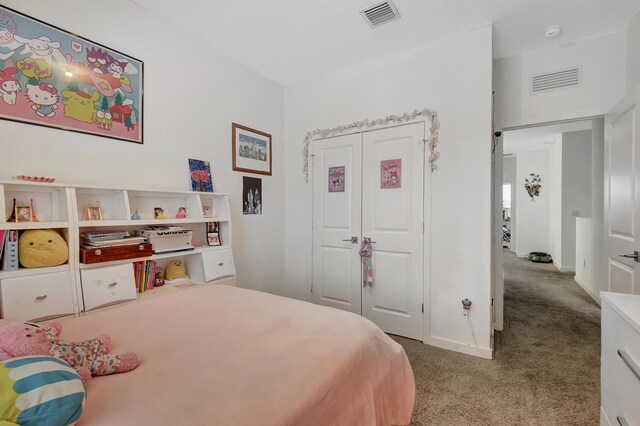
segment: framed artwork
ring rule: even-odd
[[[219,235],[219,222],[207,222],[207,241],[209,246],[219,246],[222,244]]]
[[[99,206],[90,206],[87,208],[88,214],[88,220],[93,221],[98,221],[103,220],[101,209]]]
[[[16,222],[31,222],[33,217],[32,216],[32,209],[30,205],[17,205],[15,208],[15,212]]]
[[[143,144],[143,62],[132,57],[6,7],[0,5],[0,114],[0,118],[15,121],[113,138]]]
[[[389,160],[382,160],[380,164],[380,169],[381,189],[386,189],[401,188],[401,159],[393,159]]]
[[[345,192],[345,169],[344,165],[339,167],[330,167],[328,170],[328,192]]]
[[[262,214],[263,203],[262,184],[262,180],[263,179],[243,176],[243,214],[246,215]]]
[[[211,171],[209,162],[195,159],[188,159],[191,182],[191,187],[192,191],[203,192],[214,192],[212,181]]]
[[[272,135],[234,123],[232,123],[232,154],[233,170],[238,171],[272,176]]]
[[[215,214],[214,213],[213,204],[211,203],[203,203],[202,205],[203,213],[203,217],[214,217]]]

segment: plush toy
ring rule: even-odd
[[[166,279],[170,281],[183,278],[188,278],[186,272],[184,263],[179,260],[175,260],[177,261],[173,261],[167,265],[166,274]]]
[[[71,365],[86,382],[93,376],[125,372],[135,369],[139,363],[138,357],[135,353],[129,352],[118,355],[107,354],[110,348],[111,340],[108,335],[102,335],[96,338],[77,342],[67,341],[59,337],[63,326],[57,322],[50,322],[42,326],[31,324],[19,324],[0,327],[0,360],[31,355],[48,355],[56,357],[65,361]]]
[[[42,229],[38,230],[28,230],[23,232],[19,239],[19,246],[18,253],[20,264],[26,268],[35,268],[57,266],[65,263],[68,259],[68,247],[66,241],[55,231],[51,229]]]

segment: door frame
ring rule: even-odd
[[[433,172],[429,166],[427,159],[426,141],[428,137],[427,133],[428,119],[423,118],[392,125],[382,125],[362,130],[347,131],[338,135],[312,138],[309,147],[310,157],[309,183],[308,187],[311,192],[311,213],[310,264],[311,278],[309,282],[309,297],[312,301],[312,291],[314,271],[313,259],[314,254],[313,223],[313,213],[315,209],[315,201],[313,195],[313,180],[315,168],[315,161],[314,144],[339,136],[354,134],[362,134],[374,131],[421,123],[423,127],[423,144],[424,148],[423,155],[423,221],[424,225],[423,240],[423,315],[422,342],[428,345],[431,332],[431,320],[430,316],[431,296],[431,214],[432,176]]]
[[[500,228],[500,246],[501,248],[502,229],[502,221],[496,222],[497,212],[499,210],[501,218],[502,204],[502,199],[497,200],[495,196],[498,187],[502,193],[503,167],[503,152],[504,132],[525,129],[555,125],[572,123],[582,121],[592,121],[598,119],[604,119],[604,114],[576,118],[544,122],[539,122],[530,124],[514,126],[504,128],[500,131],[501,135],[496,138],[495,147],[492,153],[494,168],[492,172],[493,187],[492,194],[492,215],[493,221],[492,230],[492,250],[494,255],[492,261],[493,276],[492,279],[492,290],[491,294],[493,315],[492,340],[494,331],[502,331],[504,323],[504,280],[503,265],[504,265],[502,249],[496,251],[497,228]],[[496,168],[499,168],[500,176],[495,173]],[[512,194],[515,187],[512,181]],[[492,341],[493,351],[495,351],[495,346]]]

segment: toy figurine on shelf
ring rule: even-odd
[[[31,221],[34,222],[39,222],[39,220],[36,214],[35,208],[34,205],[34,201],[31,197],[30,201],[31,213],[32,217]]]
[[[11,214],[7,221],[8,222],[17,222],[16,209],[16,198],[13,198],[13,205],[11,210]]]
[[[155,219],[166,219],[167,217],[165,212],[163,208],[159,207],[155,207],[157,208],[154,208],[154,215]]]
[[[139,215],[137,208],[133,214],[132,213],[131,220],[141,220],[141,218],[140,213]]]
[[[179,219],[187,218],[188,217],[188,213],[186,208],[184,207],[179,207],[178,212],[175,217]]]

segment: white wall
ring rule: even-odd
[[[166,21],[126,0],[113,0],[96,15],[95,3],[76,0],[61,0],[54,3],[43,0],[23,1],[7,0],[3,4],[50,23],[145,61],[144,125],[145,143],[141,145],[89,135],[0,120],[0,178],[6,179],[19,174],[54,176],[61,182],[181,190],[189,189],[187,157],[211,161],[215,190],[230,194],[234,224],[233,240],[239,285],[279,293],[283,282],[284,232],[284,112],[284,89],[277,84],[243,67],[174,27]],[[232,120],[273,134],[273,177],[263,177],[264,214],[260,216],[242,216],[240,206],[242,175],[231,171],[231,124]],[[204,71],[189,75],[186,66]]]
[[[627,93],[640,84],[640,14],[638,14],[631,23],[626,32],[626,89]]]
[[[584,40],[564,47],[552,47],[495,61],[496,121],[498,128],[503,128],[599,115],[604,114],[623,97],[625,88],[625,32],[619,32]],[[582,66],[583,74],[583,82],[580,87],[556,90],[537,94],[530,94],[529,81],[532,75],[547,72],[551,72],[574,66]],[[637,49],[631,53],[637,59]]]
[[[562,224],[561,249],[562,253],[560,265],[560,270],[564,272],[576,270],[576,217],[591,217],[591,167],[592,137],[590,129],[585,131],[562,133],[562,201],[561,218]]]
[[[445,347],[485,356],[490,355],[491,317],[491,249],[492,241],[491,218],[491,152],[492,28],[487,26],[342,69],[312,80],[287,87],[285,91],[286,153],[286,277],[287,295],[307,300],[310,294],[311,268],[311,184],[305,184],[302,172],[302,143],[306,132],[318,128],[328,128],[366,118],[372,119],[428,107],[438,111],[441,121],[438,170],[432,175],[431,271],[431,291],[425,296],[426,342]],[[473,301],[471,317],[462,316],[460,300],[466,297]]]
[[[607,262],[604,250],[604,237],[605,233],[604,218],[604,120],[601,118],[592,120],[591,150],[592,154],[591,163],[591,219],[576,218],[576,270],[575,281],[595,300],[600,303],[599,291],[607,291],[608,287],[607,268]]]
[[[517,163],[516,177],[517,181],[514,189],[518,192],[516,205],[518,213],[517,224],[517,241],[516,252],[517,256],[524,256],[531,251],[549,252],[549,202],[550,198],[549,183],[549,162],[550,158],[548,149],[517,152]],[[539,196],[532,200],[524,187],[525,178],[531,180],[530,173],[539,174],[542,179],[542,187]]]
[[[562,165],[563,159],[563,142],[562,137],[560,134],[549,150],[549,173],[545,183],[543,180],[543,188],[548,192],[549,208],[549,226],[548,230],[549,236],[549,242],[548,251],[551,255],[554,263],[559,269],[562,262],[562,204],[563,190],[562,185],[563,169]]]
[[[511,240],[510,251],[515,252],[516,248],[517,234],[517,204],[516,200],[520,192],[516,176],[516,166],[517,160],[515,156],[511,156],[509,157],[504,157],[503,162],[503,182],[505,183],[509,182],[512,186],[512,191],[511,195],[512,199],[511,204],[512,212],[511,225]]]

